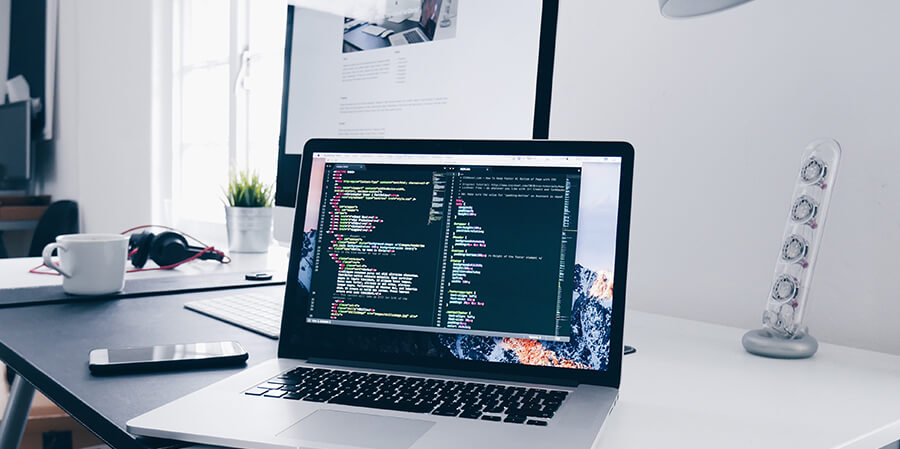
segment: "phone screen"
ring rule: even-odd
[[[233,342],[215,342],[211,343],[201,343],[166,345],[159,345],[150,347],[134,348],[108,349],[108,363],[122,363],[145,362],[178,360],[199,359],[239,354],[244,351]]]

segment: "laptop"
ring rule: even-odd
[[[432,41],[436,31],[441,9],[442,0],[423,0],[419,22],[419,26],[408,30],[391,34],[388,38],[392,46],[406,45],[411,44]]]
[[[630,144],[613,142],[356,140],[310,140],[303,152],[278,358],[253,365],[232,376],[129,421],[126,428],[133,434],[223,446],[265,448],[477,449],[590,448],[617,399],[620,380],[633,158]]]

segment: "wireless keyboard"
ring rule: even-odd
[[[283,297],[257,293],[242,293],[216,297],[216,298],[187,302],[183,307],[274,339],[279,338],[283,304]]]

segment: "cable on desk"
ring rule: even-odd
[[[212,252],[222,256],[222,263],[229,264],[232,260],[228,255],[212,246],[189,234],[175,228],[163,225],[141,225],[122,231],[120,235],[127,235],[137,230],[152,228],[159,228],[178,233],[188,238],[193,240],[203,247],[201,251],[186,259],[173,264],[158,267],[144,268],[136,268],[125,271],[128,273],[147,271],[168,270],[173,269],[184,264],[195,260],[199,258],[204,254]],[[60,276],[59,272],[42,270],[46,265],[43,263],[29,270],[29,273]],[[139,250],[135,249],[127,254],[128,260]]]

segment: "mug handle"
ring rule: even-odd
[[[67,278],[71,278],[70,274],[60,268],[57,264],[53,263],[52,258],[51,258],[54,251],[58,249],[64,252],[66,249],[58,243],[50,243],[43,248],[42,255],[44,265],[53,270],[56,271],[62,275]]]

